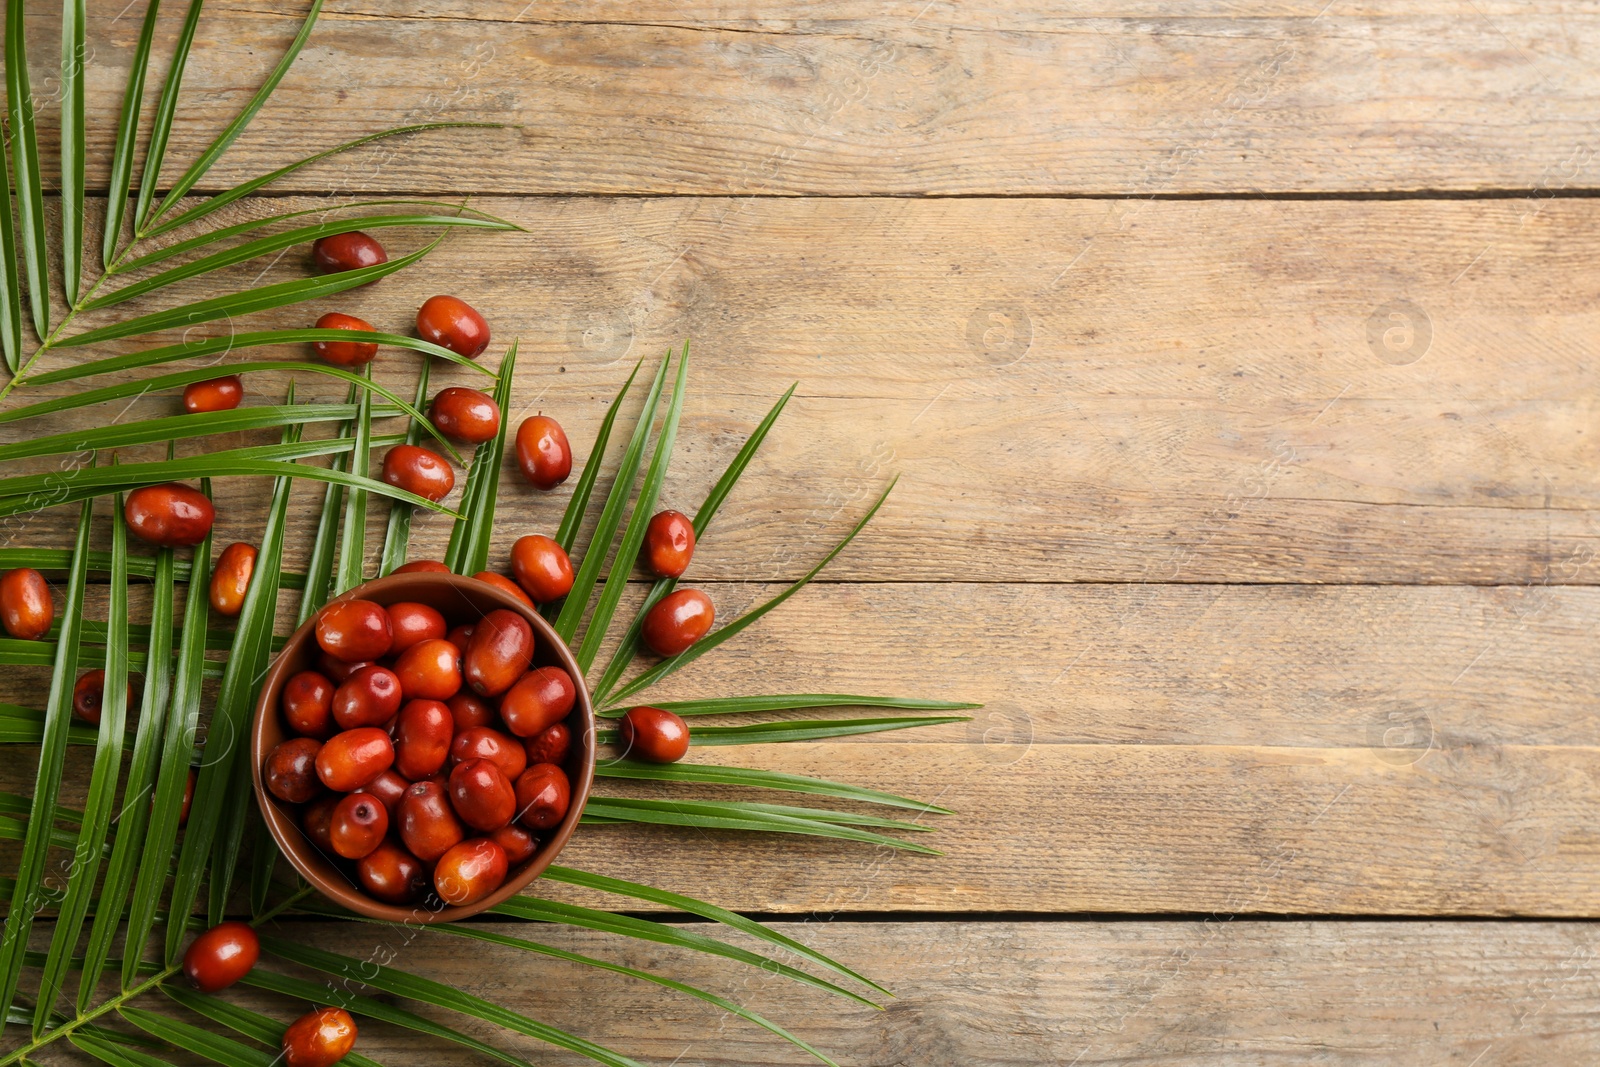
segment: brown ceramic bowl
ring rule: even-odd
[[[574,742],[565,766],[571,781],[571,804],[565,819],[549,835],[542,835],[538,853],[510,871],[503,885],[484,899],[467,906],[391,905],[371,897],[338,865],[318,850],[305,835],[293,810],[266,791],[261,772],[266,755],[289,735],[279,713],[280,692],[287,680],[299,671],[314,668],[321,652],[314,635],[314,618],[299,628],[288,640],[268,672],[255,709],[251,754],[255,796],[267,825],[280,850],[307,881],[339,905],[365,916],[399,922],[447,922],[474,915],[506,900],[535,880],[552,862],[574,832],[591,788],[596,754],[595,717],[584,679],[569,649],[539,614],[499,589],[470,578],[446,573],[410,573],[374,579],[335,600],[366,599],[386,606],[398,602],[419,602],[438,609],[452,623],[504,608],[521,614],[533,629],[536,641],[534,665],[560,665],[573,679],[578,697],[567,720]]]

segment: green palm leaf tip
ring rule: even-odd
[[[27,277],[35,332],[42,341],[50,333],[47,242],[34,108],[28,73],[22,0],[7,0],[5,32],[6,83],[11,133],[11,148],[25,269]]]
[[[137,46],[130,65],[128,79],[124,92],[111,166],[107,206],[107,213],[102,242],[102,265],[108,269],[115,261],[126,212],[140,115],[154,34],[158,19],[160,0],[150,0],[147,6]]]
[[[407,558],[413,509],[409,504],[393,501],[388,512],[384,543],[380,559],[379,576],[386,576],[405,563]],[[432,362],[424,359],[419,372],[418,384],[413,405],[418,411],[423,410],[427,401]],[[422,429],[415,419],[409,422],[404,443],[411,445],[419,444]]]
[[[85,0],[67,0],[63,5],[61,72],[61,117],[60,140],[62,219],[62,249],[64,294],[69,305],[78,304],[84,246],[85,129],[84,84],[85,47],[84,42]]]

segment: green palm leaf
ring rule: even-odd
[[[279,1047],[285,1026],[265,1016],[212,996],[197,992],[172,983],[163,983],[160,988],[170,999],[196,1013],[270,1047]],[[347,1067],[375,1067],[375,1062],[353,1051],[338,1061]]]
[[[119,1008],[119,1014],[130,1023],[157,1038],[226,1067],[273,1067],[278,1057],[187,1023],[131,1006]]]
[[[344,524],[335,576],[334,595],[341,594],[362,583],[368,494],[361,486],[351,486],[344,510]],[[370,391],[363,391],[358,406],[354,447],[348,458],[350,476],[364,481],[368,479],[372,443]],[[370,381],[371,365],[367,364],[362,371],[362,377]]]
[[[907,717],[801,721],[782,721],[722,727],[696,727],[691,733],[691,745],[701,747],[810,741],[969,721],[967,716]],[[600,731],[598,735],[602,743],[617,743],[616,731]]]
[[[203,0],[191,0],[176,44],[168,75],[157,105],[140,180],[134,218],[135,232],[142,232],[148,219],[158,185],[184,74],[198,24]],[[134,105],[134,116],[138,114],[138,104]]]
[[[391,503],[387,518],[384,542],[380,558],[379,576],[385,576],[406,562],[413,509],[410,505],[395,501]],[[422,410],[427,401],[432,362],[424,360],[419,371],[418,383],[413,404],[416,409]],[[419,442],[422,429],[417,420],[410,420],[405,436],[405,444],[415,445]],[[463,503],[467,495],[464,489]]]
[[[307,566],[306,578],[298,611],[297,624],[302,624],[321,608],[331,590],[335,553],[336,537],[340,519],[343,486],[336,482],[329,482],[326,486],[322,507]],[[346,401],[352,405],[359,395],[356,385],[352,384]],[[346,461],[346,456],[337,456],[333,465],[340,470]],[[352,431],[352,423],[348,422],[341,427],[340,437]]]
[[[80,1031],[69,1035],[68,1039],[74,1046],[112,1067],[170,1067],[169,1062],[140,1050],[115,1044],[104,1038],[84,1033]]]
[[[138,41],[130,63],[128,78],[123,97],[110,171],[106,218],[102,244],[102,265],[108,269],[115,260],[126,211],[141,110],[149,61],[160,5],[159,0],[149,0]]]
[[[849,694],[782,694],[719,698],[670,702],[656,702],[651,705],[684,716],[720,715],[843,706],[880,707],[907,710],[954,711],[974,709],[983,706],[977,703]],[[607,717],[620,717],[626,708],[612,708],[599,713]]]
[[[65,296],[69,306],[78,303],[84,247],[85,135],[84,67],[86,59],[85,42],[85,0],[67,0],[63,5],[61,72],[61,123],[60,132],[63,278]]]
[[[631,760],[620,759],[598,762],[595,772],[597,777],[660,781],[671,781],[770,789],[811,794],[940,814],[955,814],[947,809],[872,789],[812,777],[765,770],[693,763],[657,764]]]
[[[577,533],[582,524],[610,435],[623,401],[643,364],[640,359],[622,386],[603,418],[593,447],[584,465],[559,525],[555,539],[565,551],[572,553]]]
[[[454,573],[473,574],[485,569],[496,501],[504,445],[509,429],[509,403],[518,347],[514,341],[500,367],[494,398],[502,413],[501,424],[495,438],[478,446],[463,488],[460,516],[453,526],[443,561]]]
[[[23,340],[22,335],[21,287],[17,267],[17,250],[11,177],[11,153],[8,145],[0,143],[0,348],[8,371],[15,376],[21,365]]]
[[[27,67],[23,0],[7,0],[5,53],[7,96],[18,211],[20,217],[24,264],[28,283],[35,332],[42,341],[50,332],[46,230],[34,108]]]
[[[705,801],[659,800],[591,796],[585,808],[585,819],[591,814],[607,820],[712,829],[783,833],[828,837],[934,855],[942,854],[935,849],[820,818],[804,817],[778,810],[762,810],[765,806]]]

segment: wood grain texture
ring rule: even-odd
[[[798,396],[705,541],[695,574],[711,579],[796,577],[898,471],[904,480],[873,528],[829,573],[839,580],[1589,584],[1600,539],[1595,288],[1596,208],[1590,200],[1363,203],[1261,202],[538,199],[478,201],[531,231],[454,238],[415,269],[358,293],[251,318],[242,328],[302,326],[335,307],[404,332],[421,300],[442,288],[467,291],[495,327],[494,359],[515,336],[523,343],[512,418],[541,410],[562,420],[581,458],[631,361],[693,338],[691,392],[666,500],[691,510],[774,398],[798,380]],[[136,313],[250,284],[302,276],[305,263],[294,255],[124,305]],[[568,490],[538,495],[511,478],[501,512],[508,534],[554,527]],[[55,428],[165,414],[176,401],[154,396],[56,419]],[[267,490],[222,484],[224,532],[247,536]],[[29,537],[65,539],[72,516],[64,509],[25,523]],[[386,355],[382,378],[409,396],[412,356]],[[446,524],[418,523],[418,553],[438,553]],[[280,396],[284,380],[251,378],[252,404]],[[300,378],[302,397],[342,396],[329,379]],[[22,389],[17,399],[54,397],[95,382]],[[470,372],[448,367],[437,384],[477,383]],[[26,438],[37,427],[0,425],[0,441]],[[40,362],[48,370],[83,358],[65,350]],[[420,236],[395,235],[391,247],[412,248]],[[301,355],[254,349],[244,359]]]
[[[477,139],[429,138],[406,150],[400,169],[381,151],[353,167],[302,176],[295,189],[323,191],[335,180],[367,188],[532,193],[1161,195],[1199,192],[1556,189],[1595,187],[1596,13],[1553,2],[1538,5],[1425,3],[1399,11],[1377,5],[1101,3],[1063,11],[1046,4],[826,3],[783,14],[731,3],[613,5],[446,2],[396,9],[350,2],[330,3],[306,52],[249,134],[207,182],[220,188],[307,152],[392,125],[434,120],[492,120],[522,127]],[[242,105],[293,33],[304,6],[209,4],[188,76],[175,142],[184,160]],[[116,0],[99,0],[90,7],[90,158],[103,165],[138,21]],[[59,8],[39,1],[29,27],[38,86],[48,87]],[[163,43],[176,34],[177,11],[165,19]]]

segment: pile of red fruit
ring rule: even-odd
[[[500,608],[468,621],[450,619],[426,604],[405,601],[387,606],[357,598],[328,605],[314,623],[321,668],[294,674],[281,689],[280,714],[291,736],[266,756],[262,778],[274,798],[295,808],[304,833],[327,858],[348,864],[364,892],[388,904],[417,903],[434,893],[445,905],[473,904],[501,886],[510,870],[530,859],[567,814],[572,790],[567,767],[574,744],[569,718],[577,695],[572,677],[559,666],[536,665],[537,641],[530,623],[517,612]]]

